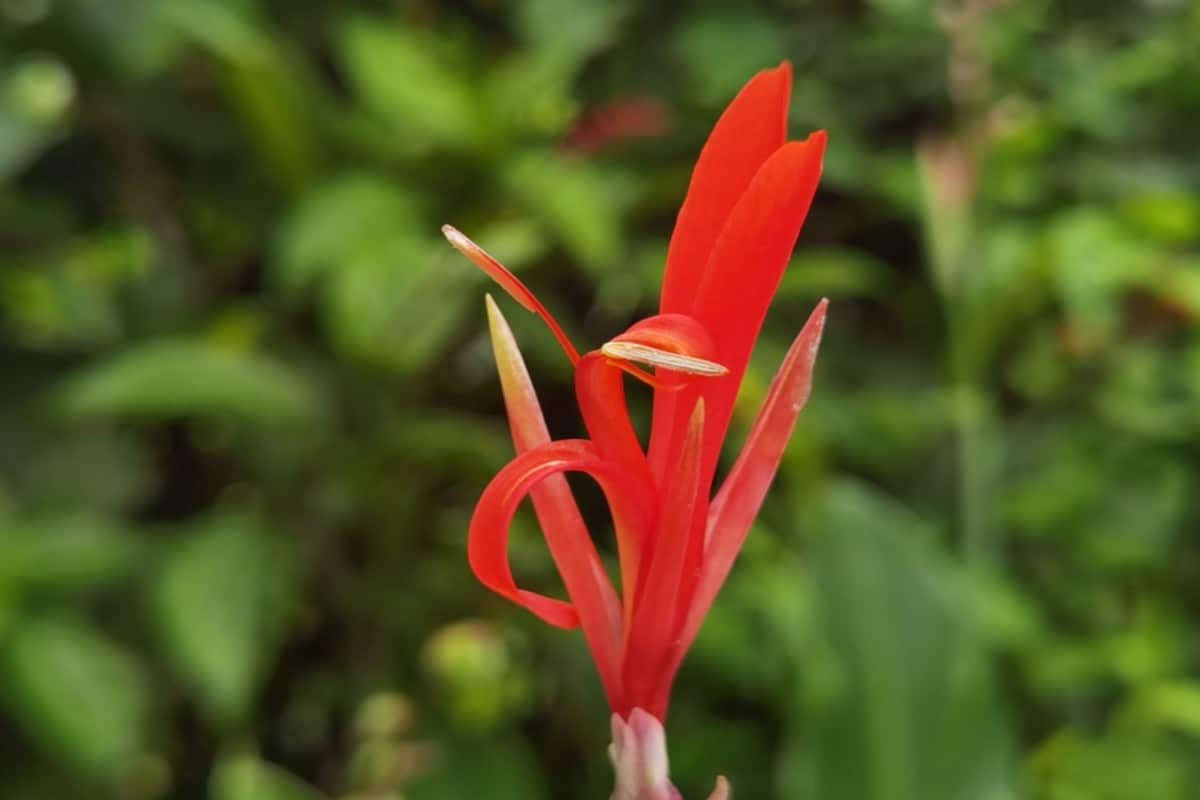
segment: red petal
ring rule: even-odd
[[[580,410],[590,437],[602,458],[620,463],[633,476],[649,484],[649,474],[642,448],[629,416],[623,384],[623,372],[598,352],[592,352],[582,357],[575,373],[575,386]]]
[[[535,486],[531,493],[537,517],[573,603],[606,687],[614,692],[618,678],[617,649],[621,634],[621,606],[592,543],[584,522],[565,478],[556,474]],[[497,306],[489,297],[487,303],[490,332],[515,448],[518,454],[546,445],[550,439],[535,391],[511,330]],[[560,616],[555,624],[570,621]]]
[[[653,484],[645,457],[628,413],[623,384],[623,372],[596,351],[582,357],[576,369],[575,382],[579,407],[590,437],[601,458],[619,465],[630,478],[648,487]],[[637,530],[617,530],[617,540],[620,563],[622,592],[631,599],[641,561],[643,542],[641,538],[635,538]],[[627,601],[624,606],[629,609],[631,604]]]
[[[617,658],[622,626],[617,608],[612,608],[600,631],[584,617],[584,611],[603,607],[600,598],[613,592],[586,528],[570,526],[543,527],[546,540],[574,606],[518,587],[512,575],[507,554],[508,532],[513,516],[526,495],[536,491],[544,481],[565,481],[561,474],[570,471],[586,472],[599,483],[610,505],[617,530],[644,525],[644,509],[654,507],[648,487],[631,479],[617,464],[601,460],[590,442],[581,439],[546,443],[521,454],[502,469],[486,487],[474,511],[469,530],[468,553],[471,568],[483,585],[519,604],[552,625],[569,628],[581,621],[611,703],[622,703]]]
[[[449,224],[442,226],[441,230],[448,241],[505,290],[516,301],[525,308],[539,316],[549,328],[573,364],[579,360],[578,353],[561,327],[550,313],[527,286],[506,267],[476,243]]]
[[[798,416],[810,395],[813,370],[825,320],[827,301],[821,300],[792,345],[773,381],[745,444],[723,485],[710,506],[702,571],[680,639],[681,645],[680,656],[690,646],[720,588],[724,582],[749,531],[776,472]]]
[[[729,368],[730,375],[705,382],[702,390],[709,407],[702,480],[711,480],[738,388],[769,305],[785,269],[819,181],[826,136],[819,131],[803,142],[791,142],[780,148],[762,166],[730,216],[712,252],[694,298],[692,314],[712,336],[716,353],[713,359]],[[656,476],[668,466],[681,442],[685,420],[676,394],[657,393],[650,456]]]
[[[631,621],[625,632],[624,684],[627,703],[644,707],[660,718],[665,714],[670,685],[658,682],[662,669],[671,659],[675,641],[676,624],[685,585],[685,574],[700,494],[701,445],[704,431],[704,401],[698,400],[691,415],[686,438],[677,464],[661,500],[657,529],[651,544],[653,548],[639,577]]]
[[[660,305],[661,312],[690,313],[694,294],[714,243],[730,213],[761,166],[786,140],[787,116],[792,77],[790,64],[785,62],[775,69],[762,71],[749,81],[720,117],[700,154],[683,204],[679,213],[669,248]]]
[[[685,314],[660,314],[645,318],[635,323],[624,332],[612,340],[619,342],[632,342],[683,355],[706,359],[712,359],[714,351],[714,345],[707,331],[696,321]]]

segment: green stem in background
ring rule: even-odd
[[[959,473],[957,482],[960,541],[962,554],[967,564],[976,565],[986,559],[991,547],[991,540],[987,500],[991,468],[989,411],[985,391],[979,382],[961,374],[954,376],[952,384],[952,405]]]
[[[993,130],[988,112],[993,94],[985,31],[991,15],[1010,4],[1010,0],[956,0],[939,6],[934,16],[946,36],[949,52],[946,75],[952,100],[962,116],[954,134],[923,137],[918,143],[917,158],[924,191],[924,225],[933,278],[942,298],[947,324],[952,412],[959,472],[958,491],[960,546],[966,563],[978,567],[993,548],[987,499],[998,441],[993,436],[992,410],[985,366],[987,355],[979,345],[978,315],[973,308],[971,258],[980,165]]]
[[[970,283],[971,221],[978,169],[972,149],[957,136],[929,136],[918,143],[917,158],[924,190],[924,226],[932,277],[942,300],[947,326],[950,395],[952,422],[956,440],[958,517],[961,553],[968,564],[977,564],[990,549],[987,501],[990,467],[990,416],[987,387],[981,376],[981,355],[975,343],[969,291]]]

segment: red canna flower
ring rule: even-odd
[[[737,394],[756,339],[813,198],[821,170],[826,135],[819,131],[800,143],[785,141],[792,68],[787,63],[754,76],[722,115],[700,155],[669,248],[659,314],[640,321],[597,350],[580,355],[533,293],[505,267],[451,226],[442,228],[450,242],[547,324],[574,365],[576,392],[589,439],[551,440],[530,379],[508,325],[489,296],[487,306],[493,345],[517,455],[486,487],[476,507],[469,531],[469,561],[478,579],[554,626],[582,628],[614,714],[632,725],[636,708],[664,720],[674,676],[732,566],[771,482],[796,419],[809,394],[813,366],[825,316],[825,300],[817,306],[787,354],[741,452],[715,496],[709,494]],[[522,589],[514,581],[507,558],[507,533],[514,514],[528,495],[570,599],[566,602]],[[620,592],[613,588],[564,478],[566,471],[588,473],[602,488],[612,512],[619,556]],[[655,388],[649,445],[644,449],[627,414],[623,377],[627,372]]]

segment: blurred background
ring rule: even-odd
[[[703,796],[718,771],[730,775],[739,797],[823,800],[1194,800],[1200,780],[1200,70],[1200,7],[1187,0],[792,0],[667,3],[591,0],[355,0],[0,0],[0,797],[254,800],[608,797],[607,708],[580,634],[552,630],[478,586],[465,563],[465,531],[475,498],[511,453],[482,313],[487,281],[441,240],[437,226],[451,221],[517,270],[586,349],[655,309],[668,236],[697,152],[718,113],[753,72],[790,58],[796,69],[791,132],[830,131],[826,175],[747,378],[731,445],[736,447],[786,347],[819,296],[833,300],[815,387],[767,506],[678,681],[669,726],[674,775],[688,797]],[[581,434],[566,361],[538,321],[504,298],[557,437]],[[524,584],[555,593],[561,586],[530,514],[515,526],[511,559]],[[603,548],[612,545],[597,492],[579,491]]]

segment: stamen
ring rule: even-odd
[[[631,361],[694,375],[710,377],[718,377],[728,374],[729,370],[725,366],[715,362],[683,355],[631,342],[611,341],[601,346],[601,352],[609,358],[622,361]]]
[[[464,255],[505,290],[516,301],[525,308],[539,316],[549,328],[573,365],[579,361],[579,354],[555,319],[523,282],[505,266],[453,226],[447,224],[442,226],[441,231],[452,246]]]

